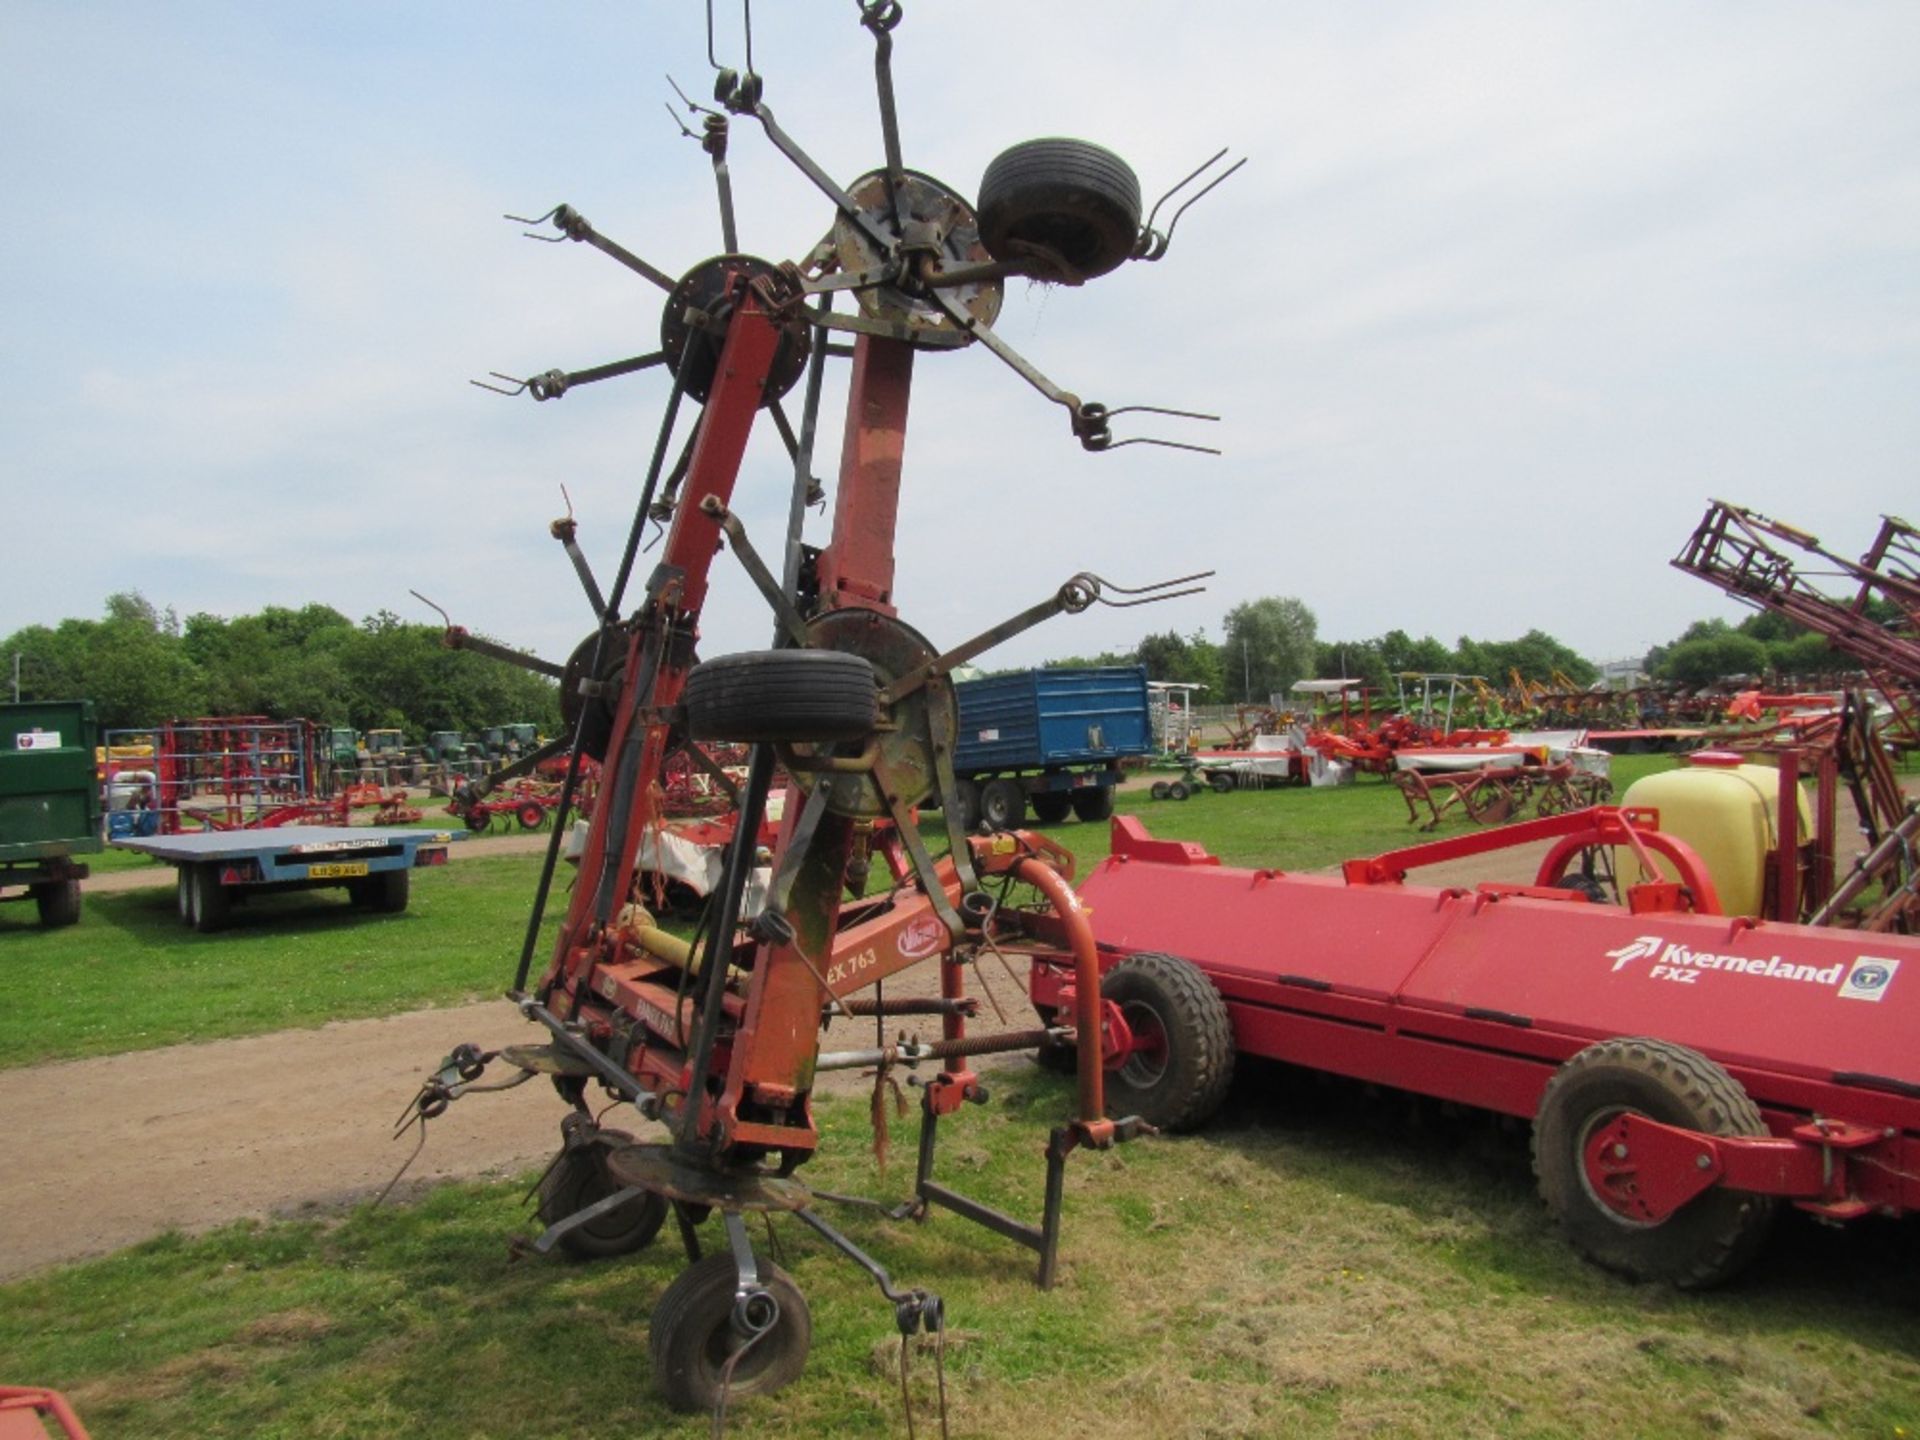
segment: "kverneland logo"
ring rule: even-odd
[[[1643,959],[1653,960],[1648,977],[1682,983],[1696,983],[1701,972],[1721,971],[1832,987],[1840,984],[1845,967],[1841,962],[1826,967],[1788,961],[1779,956],[1746,956],[1694,950],[1681,942],[1669,942],[1658,935],[1639,936],[1627,945],[1606,952],[1616,973],[1633,961]]]

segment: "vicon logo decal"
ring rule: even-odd
[[[1640,936],[1627,945],[1605,952],[1614,962],[1615,974],[1634,960],[1653,959],[1648,978],[1694,985],[1705,972],[1725,972],[1832,987],[1840,985],[1846,967],[1840,962],[1826,967],[1790,962],[1777,955],[1760,957],[1697,951],[1680,942],[1669,942],[1657,935]]]

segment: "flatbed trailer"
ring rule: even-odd
[[[407,908],[412,869],[445,864],[456,832],[419,829],[342,826],[288,826],[265,830],[216,831],[144,838],[114,838],[111,845],[151,856],[177,868],[178,913],[182,922],[205,934],[226,927],[234,903],[254,894],[345,887],[355,907],[394,914]]]
[[[1134,817],[1114,820],[1112,853],[1081,886],[1100,951],[1110,1100],[1170,1129],[1201,1125],[1223,1097],[1235,1054],[1259,1056],[1520,1117],[1534,1123],[1534,1163],[1544,1198],[1575,1247],[1609,1269],[1696,1286],[1727,1279],[1752,1256],[1779,1199],[1831,1222],[1920,1208],[1920,938],[1727,917],[1698,858],[1644,814],[1602,807],[1364,859],[1331,876],[1225,866],[1198,845],[1154,839]],[[1406,880],[1421,865],[1536,841],[1553,841],[1532,885],[1434,886]],[[1666,877],[1622,888],[1627,904],[1597,903],[1592,882],[1567,869],[1576,856],[1623,847],[1657,857]],[[1077,1001],[1069,956],[1042,949],[1032,963],[1031,998],[1047,1024],[1072,1015]]]

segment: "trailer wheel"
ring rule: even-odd
[[[1226,1005],[1219,992],[1193,962],[1170,955],[1144,951],[1127,958],[1109,972],[1102,984],[1102,996],[1118,1005],[1133,1035],[1135,1049],[1106,1079],[1107,1110],[1116,1117],[1137,1115],[1163,1131],[1185,1131],[1199,1127],[1217,1111],[1230,1085],[1236,1054]]]
[[[31,887],[40,923],[45,928],[65,927],[79,922],[81,909],[81,885],[77,877],[64,880],[49,882]]]
[[[1163,780],[1152,782],[1149,794],[1154,801],[1163,801],[1170,798],[1171,788],[1169,782]]]
[[[1223,794],[1232,791],[1235,787],[1234,777],[1228,771],[1213,771],[1207,778],[1207,783],[1214,792]]]
[[[731,1251],[724,1250],[692,1264],[672,1282],[656,1304],[651,1318],[649,1346],[655,1381],[670,1405],[682,1411],[713,1411],[719,1397],[728,1362],[737,1355],[727,1389],[734,1399],[774,1392],[797,1378],[804,1366],[811,1340],[810,1312],[803,1296],[787,1273],[767,1262],[758,1267],[767,1290],[780,1309],[772,1327],[749,1345],[732,1322],[738,1271]]]
[[[1039,792],[1029,798],[1035,819],[1041,824],[1057,824],[1065,821],[1073,811],[1072,796],[1067,792]]]
[[[1715,1187],[1701,1194],[1663,1221],[1649,1223],[1632,1215],[1626,1202],[1632,1178],[1596,1179],[1587,1153],[1599,1128],[1625,1112],[1714,1135],[1763,1136],[1769,1132],[1752,1100],[1722,1067],[1694,1050],[1657,1039],[1627,1038],[1594,1043],[1561,1066],[1545,1089],[1533,1134],[1533,1162],[1543,1200],[1575,1249],[1597,1264],[1638,1280],[1662,1280],[1683,1288],[1704,1288],[1729,1279],[1749,1261],[1765,1236],[1774,1211],[1773,1198]]]
[[[1113,787],[1106,785],[1100,785],[1095,787],[1075,790],[1071,795],[1071,802],[1075,817],[1084,822],[1097,822],[1110,819],[1113,813]]]
[[[1192,791],[1191,787],[1183,780],[1176,780],[1169,783],[1168,788],[1168,798],[1175,801],[1183,802],[1190,798]]]
[[[563,1149],[539,1185],[537,1215],[543,1224],[550,1226],[623,1189],[607,1170],[608,1151],[634,1142],[631,1133],[615,1129],[602,1129],[589,1141]],[[558,1245],[570,1255],[581,1260],[612,1258],[636,1252],[652,1242],[668,1213],[668,1204],[660,1195],[649,1192],[562,1236]]]
[[[184,925],[191,925],[193,921],[193,899],[192,868],[187,866],[181,866],[176,869],[176,899],[178,920]]]
[[[382,872],[369,878],[374,882],[372,887],[371,908],[382,913],[401,913],[408,907],[410,891],[410,870],[402,868]]]
[[[516,816],[520,825],[524,830],[533,831],[540,829],[545,821],[547,811],[538,802],[528,801],[521,804],[516,811]]]
[[[204,863],[191,866],[192,882],[191,908],[193,929],[201,933],[213,933],[225,928],[229,922],[232,895],[221,883],[217,865]]]
[[[980,813],[980,789],[974,781],[963,778],[956,781],[956,813],[960,829],[966,833],[971,833],[979,823]]]
[[[1027,797],[1018,781],[1006,778],[988,781],[980,790],[979,808],[981,818],[991,830],[998,831],[1017,829],[1026,821]]]
[[[1122,158],[1099,146],[1073,139],[1050,138],[1028,141],[1005,150],[990,163],[981,181],[978,210],[980,239],[990,254],[1003,261],[1020,257],[1023,245],[1037,245],[1056,252],[1085,279],[1109,272],[1130,258],[1139,235],[1141,203],[1137,177]]]
[[[873,667],[865,657],[831,650],[794,649],[750,652],[718,657],[696,666],[688,673],[684,696],[689,734],[695,739],[734,742],[825,742],[863,740],[874,732],[878,709],[878,688]]]

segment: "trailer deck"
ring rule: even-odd
[[[411,869],[447,863],[447,846],[460,837],[459,832],[387,827],[315,826],[113,838],[113,847],[144,853],[177,868],[180,920],[204,932],[224,928],[233,902],[250,894],[335,887],[345,887],[356,906],[392,913],[406,909]]]

